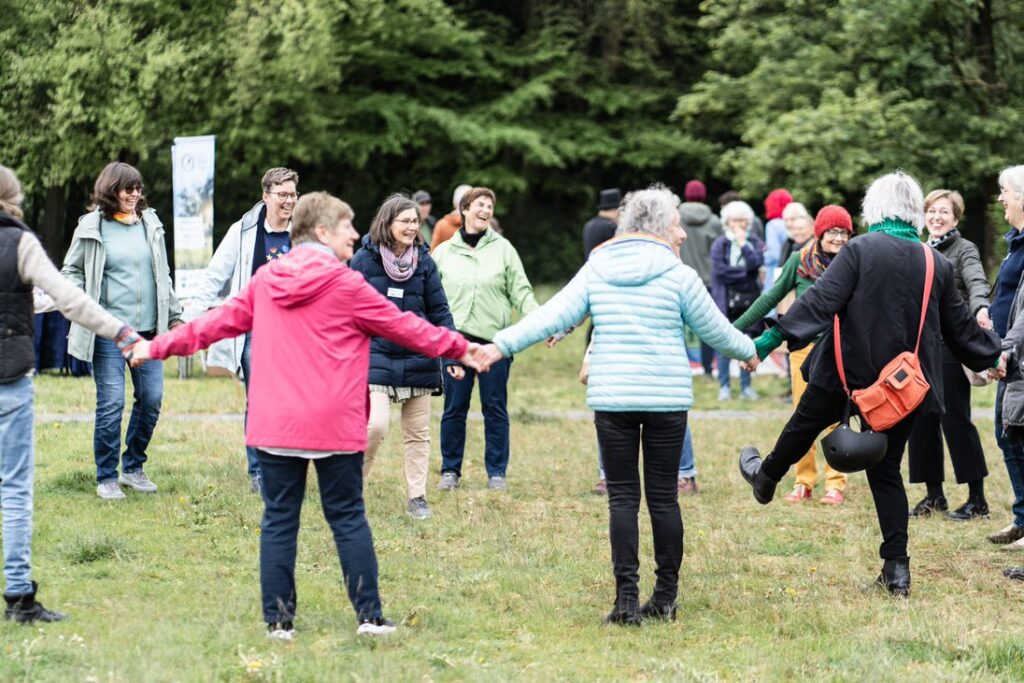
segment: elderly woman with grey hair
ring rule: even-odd
[[[771,502],[778,482],[804,454],[823,430],[841,419],[849,402],[838,373],[832,336],[833,318],[837,315],[841,326],[841,353],[849,390],[863,389],[875,383],[883,367],[901,353],[916,348],[926,273],[926,260],[918,234],[924,225],[923,195],[917,181],[902,172],[883,176],[870,185],[863,200],[863,218],[869,231],[843,248],[811,288],[800,297],[775,326],[754,341],[761,359],[784,340],[796,351],[825,333],[803,367],[809,383],[796,409],[768,456],[762,461],[757,449],[749,446],[740,453],[740,469],[761,505]],[[879,555],[885,562],[876,583],[896,596],[908,597],[910,588],[909,558],[907,554],[908,505],[901,474],[902,456],[917,412],[941,410],[943,391],[939,339],[943,340],[958,361],[978,372],[995,366],[1000,356],[1000,341],[995,334],[980,327],[957,290],[952,266],[945,259],[935,258],[932,286],[919,347],[920,364],[931,389],[918,409],[883,433],[887,435],[887,449],[880,461],[866,471],[883,537]]]
[[[750,206],[742,201],[734,201],[723,207],[720,218],[725,233],[711,245],[710,257],[712,280],[711,294],[720,311],[732,322],[742,316],[760,294],[759,271],[764,262],[764,245],[752,232],[754,213]],[[718,401],[731,400],[730,359],[720,352],[717,356],[717,370],[720,389]],[[745,369],[740,369],[740,397],[745,400],[756,400],[758,396],[751,386],[751,374]],[[744,332],[757,335],[764,327],[759,320]]]
[[[1002,452],[1014,495],[1014,502],[1012,506],[1013,519],[1010,525],[988,536],[988,540],[1012,550],[1024,550],[1024,440],[1021,436],[1021,430],[1024,425],[1024,380],[1020,372],[1021,355],[1024,351],[1024,317],[1020,313],[1024,305],[1024,288],[1019,287],[1024,271],[1024,164],[1003,169],[999,177],[1000,192],[999,199],[1004,208],[1004,218],[1012,229],[1005,236],[1008,252],[1000,267],[993,290],[989,314],[995,332],[1004,338],[1004,347],[1008,356],[1015,361],[1011,364],[1013,371],[997,387],[995,410],[995,429],[997,442]],[[1023,578],[1024,574],[1018,570],[1012,578]]]
[[[690,327],[708,344],[731,357],[756,363],[752,340],[733,328],[716,307],[696,271],[682,264],[677,253],[686,235],[680,225],[679,198],[663,187],[657,186],[627,195],[615,237],[594,250],[586,264],[563,290],[515,325],[499,332],[486,350],[492,362],[513,355],[591,315],[594,327],[587,393],[588,406],[595,412],[595,423],[607,477],[612,564],[616,583],[616,601],[605,623],[638,624],[644,618],[675,619],[678,576],[683,552],[683,527],[676,492],[676,479],[689,410],[693,401],[691,374],[683,336],[684,326]],[[651,519],[657,580],[651,599],[641,607],[639,600],[639,546],[638,517],[641,493],[639,453],[642,443],[644,489]]]

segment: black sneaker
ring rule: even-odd
[[[32,582],[32,589],[31,593],[12,595],[7,593],[3,596],[6,603],[5,620],[13,620],[19,624],[30,624],[36,622],[48,623],[62,621],[68,617],[63,613],[47,609],[35,600],[38,587],[37,582]]]
[[[392,621],[382,617],[377,617],[379,618],[362,620],[357,629],[357,635],[362,635],[379,636],[392,634],[396,631],[396,627]]]
[[[268,622],[267,627],[267,637],[273,639],[290,641],[294,639],[295,631],[292,622]]]
[[[909,517],[926,517],[936,513],[948,511],[948,502],[944,496],[940,496],[933,498],[925,496],[909,513]]]
[[[964,504],[955,510],[947,513],[946,517],[951,520],[958,521],[968,521],[972,519],[989,517],[990,511],[986,501],[979,502],[969,499]]]

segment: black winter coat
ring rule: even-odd
[[[951,234],[935,248],[953,265],[956,286],[962,297],[968,305],[971,313],[976,315],[978,310],[989,307],[988,297],[991,287],[986,277],[977,246],[965,238],[958,232]]]
[[[832,326],[833,315],[839,313],[841,324],[843,361],[850,390],[864,388],[876,382],[882,368],[900,353],[913,350],[917,338],[925,273],[925,262],[921,245],[878,232],[858,237],[841,250],[815,284],[800,297],[777,323],[791,349],[799,349],[824,334],[801,370],[808,382],[832,392],[842,392],[834,358]],[[923,371],[932,388],[921,407],[924,412],[943,412],[940,338],[960,362],[978,372],[993,367],[1000,354],[1000,338],[993,332],[982,330],[957,290],[952,265],[936,254],[934,278],[919,354]]]
[[[383,265],[379,246],[371,242],[367,234],[362,240],[362,247],[350,261],[350,267],[362,274],[369,284],[402,310],[412,312],[435,325],[454,330],[454,323],[435,263],[429,254],[429,246],[424,244],[413,247],[420,249],[418,266],[411,278],[404,282],[397,282],[388,277]],[[442,386],[441,363],[439,359],[428,358],[380,337],[372,337],[370,350],[369,384],[397,387],[429,388],[439,392]]]

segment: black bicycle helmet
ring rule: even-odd
[[[826,461],[833,469],[845,473],[851,473],[868,469],[879,463],[887,452],[888,440],[886,434],[863,429],[859,432],[852,430],[849,421],[849,414],[846,414],[836,429],[821,441]]]

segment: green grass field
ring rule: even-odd
[[[512,448],[508,495],[486,492],[482,460],[482,423],[471,422],[463,489],[447,496],[433,492],[439,461],[436,444],[429,499],[436,516],[418,524],[407,517],[398,429],[389,434],[367,487],[367,506],[378,553],[385,613],[403,626],[388,640],[357,639],[353,613],[342,590],[337,559],[312,482],[299,543],[297,640],[290,643],[266,640],[260,613],[257,561],[261,504],[248,490],[239,420],[184,420],[180,415],[241,413],[242,387],[230,379],[167,380],[164,410],[146,468],[161,490],[113,504],[95,497],[91,423],[51,420],[38,423],[34,570],[44,604],[71,613],[67,622],[36,627],[0,624],[0,681],[131,681],[606,680],[679,681],[816,679],[821,680],[1024,680],[1022,585],[1002,578],[1001,568],[1024,561],[986,543],[983,535],[1008,523],[1010,492],[989,419],[977,420],[989,459],[991,520],[962,524],[936,519],[911,522],[912,597],[897,601],[867,587],[879,569],[877,524],[863,473],[852,476],[845,507],[756,505],[736,468],[736,453],[749,442],[768,449],[783,423],[782,381],[755,378],[762,401],[718,406],[713,383],[699,380],[696,410],[755,408],[765,417],[693,419],[701,495],[681,500],[687,535],[678,622],[625,629],[600,625],[614,594],[609,558],[606,501],[588,493],[596,478],[594,432],[590,422],[544,415],[585,409],[583,389],[575,379],[584,340],[579,332],[555,349],[534,348],[515,359],[511,382]],[[37,379],[37,414],[55,416],[92,412],[93,381],[45,376]],[[654,583],[649,522],[641,512],[643,592]],[[959,504],[966,493],[946,484],[951,503]],[[978,391],[978,406],[991,405],[990,391]]]

